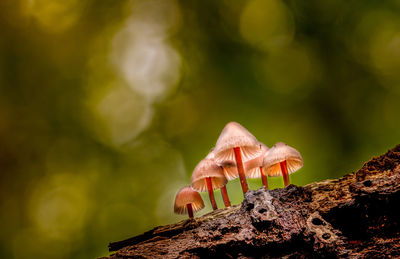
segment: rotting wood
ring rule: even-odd
[[[383,155],[372,159],[359,170],[338,179],[312,183],[302,187],[291,185],[284,189],[267,190],[261,189],[248,191],[241,205],[217,210],[195,219],[182,221],[176,224],[157,227],[141,235],[122,241],[109,244],[110,251],[119,250],[108,258],[260,258],[318,258],[322,257],[337,258],[349,258],[396,257],[400,256],[400,215],[398,207],[400,206],[400,144]]]

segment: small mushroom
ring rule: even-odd
[[[262,180],[263,185],[265,189],[268,189],[268,181],[266,173],[264,173],[263,168],[263,161],[265,154],[268,150],[268,148],[265,144],[261,143],[259,143],[260,149],[261,149],[261,153],[256,157],[252,159],[245,162],[244,165],[246,171],[245,173],[247,178],[261,178]]]
[[[226,184],[220,188],[221,193],[225,207],[230,207],[231,205],[228,195],[226,187]],[[210,152],[207,156],[206,159],[210,159],[215,161],[214,158],[214,148],[212,148]],[[224,169],[224,175],[226,176],[224,168],[220,166],[223,171]]]
[[[191,187],[196,190],[200,192],[208,191],[210,200],[213,210],[217,210],[217,205],[215,201],[213,190],[226,186],[227,181],[222,168],[216,164],[215,160],[208,158],[201,160],[194,170],[191,179]],[[221,188],[222,193],[224,193]],[[227,192],[226,197],[227,199]]]
[[[221,193],[225,207],[230,207],[231,205],[228,195],[226,187],[226,185],[222,186],[221,189],[220,187]]]
[[[262,182],[265,189],[268,189],[268,184],[267,175],[263,171],[263,159],[265,154],[268,150],[268,147],[262,143],[259,143],[259,147],[261,151],[259,155],[249,160],[243,161],[244,169],[246,178],[262,178]],[[235,160],[234,161],[227,160],[220,164],[224,169],[225,174],[228,180],[231,180],[239,177],[239,176]]]
[[[193,219],[193,213],[198,211],[204,208],[204,204],[202,199],[199,193],[188,186],[184,186],[186,187],[181,188],[177,194],[175,198],[174,208],[174,212],[177,214],[188,214],[190,219]]]
[[[289,175],[299,169],[303,166],[303,161],[301,156],[299,152],[295,149],[282,142],[278,142],[271,148],[266,152],[264,157],[263,164],[263,169],[268,176],[276,177],[277,176],[283,176],[284,184],[285,187],[290,184]]]
[[[226,177],[228,181],[235,179],[239,177],[239,174],[237,168],[236,161],[234,160],[224,160],[226,161],[222,161],[222,163],[216,163],[224,169],[224,172]]]
[[[214,152],[215,159],[218,164],[224,167],[227,171],[228,180],[230,177],[236,178],[234,174],[232,176],[231,174],[229,165],[236,165],[238,174],[242,188],[243,194],[245,194],[248,190],[248,186],[246,181],[245,172],[243,164],[243,161],[249,160],[254,158],[258,156],[261,152],[257,139],[248,131],[242,126],[238,123],[234,122],[230,122],[225,126],[220,135],[217,141]]]

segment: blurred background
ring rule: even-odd
[[[400,1],[352,0],[301,1],[297,0],[184,1],[170,0],[101,1],[89,0],[0,0],[0,168],[0,258],[92,258],[108,255],[107,243],[137,235],[157,225],[177,222],[187,217],[173,214],[173,200],[178,189],[189,184],[192,170],[214,145],[224,125],[230,121],[238,121],[269,147],[280,140],[300,150],[305,166],[291,177],[293,184],[301,185],[329,178],[335,178],[358,169],[372,156],[379,155],[400,142]],[[236,179],[227,185],[232,204],[239,204],[242,200],[240,185]],[[270,179],[271,188],[282,187],[282,178]],[[250,189],[261,188],[261,180],[249,180]],[[212,206],[204,193],[206,207],[199,215],[209,212]],[[218,206],[223,207],[220,194],[216,193]]]

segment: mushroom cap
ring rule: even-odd
[[[196,190],[202,192],[207,191],[207,187],[206,178],[210,177],[213,189],[214,190],[226,185],[227,180],[224,174],[223,168],[218,165],[213,159],[206,158],[199,162],[199,163],[194,170],[191,179],[191,187]]]
[[[234,160],[226,160],[219,164],[224,170],[225,177],[226,177],[228,181],[232,180],[239,177],[238,171],[237,168],[236,161]]]
[[[206,159],[214,159],[215,155],[214,152],[215,148],[214,147],[212,148],[211,149],[209,153],[206,157]]]
[[[245,169],[245,174],[247,178],[261,178],[261,174],[260,167],[264,166],[263,165],[263,161],[265,153],[268,151],[268,147],[264,144],[260,142],[259,145],[260,145],[261,153],[257,156],[252,159],[245,161],[244,165]]]
[[[244,157],[245,161],[243,161],[245,173],[246,178],[259,178],[261,177],[261,173],[259,169],[262,165],[263,163],[264,154],[268,151],[268,147],[262,143],[259,143],[259,146],[260,150],[255,154],[259,154],[248,160],[246,160],[250,157]],[[226,160],[221,163],[218,164],[223,167],[225,175],[228,180],[231,180],[236,178],[239,177],[235,160]]]
[[[282,142],[278,142],[271,148],[265,153],[263,163],[263,168],[265,172],[268,176],[281,176],[282,174],[279,162],[287,161],[287,168],[289,174],[293,173],[299,169],[303,166],[303,161],[301,156],[299,152],[295,149]]]
[[[236,122],[229,122],[224,128],[221,133],[217,141],[214,151],[213,151],[216,162],[222,165],[226,160],[235,161],[235,156],[233,148],[240,147],[243,162],[244,161],[249,160],[259,155],[261,151],[257,139],[247,130],[243,126]]]
[[[175,198],[174,208],[174,212],[177,214],[187,214],[187,204],[191,204],[192,206],[193,212],[196,212],[204,208],[204,203],[199,193],[188,186],[185,186],[179,190]]]

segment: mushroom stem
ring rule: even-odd
[[[261,175],[263,185],[265,189],[268,189],[268,181],[267,177],[264,173],[263,171],[263,167],[259,167]]]
[[[186,205],[187,207],[188,214],[190,219],[193,219],[194,218],[192,205],[193,204],[189,203]]]
[[[248,191],[248,187],[245,176],[243,164],[240,152],[240,147],[234,147],[234,150],[235,156],[238,172],[243,193],[244,194]]]
[[[225,184],[222,188],[221,186],[221,192],[222,196],[225,206],[225,207],[229,207],[231,206],[227,192],[226,186]]]
[[[207,187],[209,195],[209,196],[213,210],[216,210],[217,209],[217,205],[215,199],[212,186],[211,178],[209,177],[206,178]]]
[[[280,162],[280,165],[283,177],[284,183],[284,185],[285,187],[289,185],[290,183],[289,176],[287,168],[287,161],[285,160],[282,162]]]

